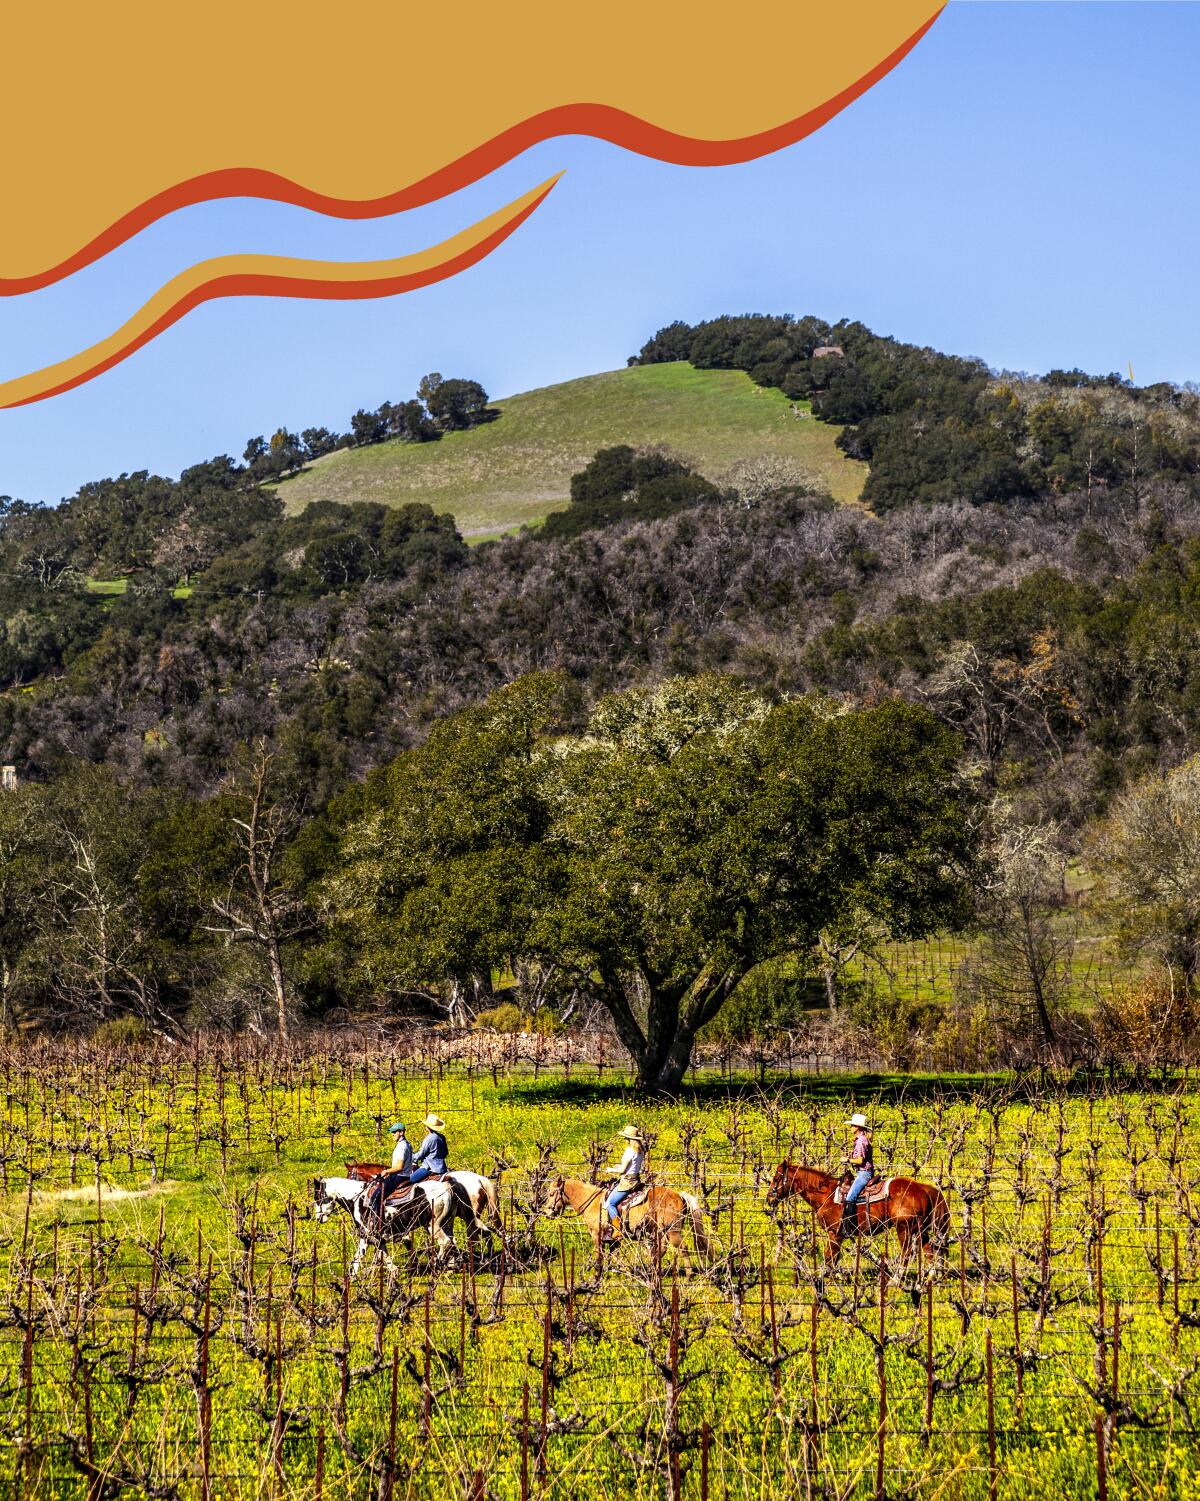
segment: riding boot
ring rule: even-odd
[[[858,1229],[858,1204],[843,1204],[840,1231],[840,1237],[845,1238],[855,1235]]]

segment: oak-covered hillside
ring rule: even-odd
[[[354,413],[349,432],[283,429],[169,479],[141,472],[94,482],[54,508],[6,500],[0,513],[0,755],[17,784],[0,794],[0,972],[5,1025],[138,1015],[168,1029],[197,1014],[253,1026],[401,1001],[473,1011],[495,984],[514,984],[520,1004],[607,1019],[652,1078],[676,1068],[662,1040],[742,1014],[762,975],[816,976],[821,996],[873,1002],[863,952],[952,930],[999,945],[969,1004],[998,1007],[1002,965],[1016,962],[1023,1044],[1081,1046],[1075,1015],[1090,1004],[1062,929],[1063,903],[1094,874],[1097,839],[1126,886],[1094,896],[1092,937],[1141,981],[1157,963],[1191,979],[1200,937],[1189,896],[1136,884],[1156,837],[1191,797],[1189,760],[1200,744],[1200,401],[1193,391],[1062,370],[1032,378],[819,320],[745,317],[661,329],[624,371],[493,404],[477,381],[429,376],[413,398]],[[794,886],[802,855],[766,838],[780,809],[754,801],[771,758],[800,800],[787,815],[823,853],[821,899]],[[610,890],[660,888],[681,905],[661,931],[626,903],[619,924],[591,881],[608,858]],[[932,781],[909,790],[872,726],[896,713]],[[628,826],[595,801],[613,785],[650,821]],[[540,526],[469,546],[464,532],[547,516]],[[1007,921],[1020,910],[1033,925],[1034,972]],[[395,789],[442,787],[433,803]]]

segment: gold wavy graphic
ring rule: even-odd
[[[163,4],[161,0],[62,0],[8,7],[4,27],[5,76],[0,98],[1,293],[26,292],[71,274],[172,210],[212,198],[253,193],[353,219],[398,212],[453,192],[543,139],[580,131],[668,161],[701,165],[743,161],[789,144],[823,124],[887,73],[929,29],[941,9],[929,0],[800,0],[734,10],[676,0],[609,0],[603,8],[562,5],[560,0],[523,0],[516,6],[473,7],[458,18],[404,4],[365,4],[348,12],[323,0],[208,0],[204,6]]]
[[[534,212],[559,179],[555,176],[467,229],[430,248],[395,259],[374,262],[336,263],[263,255],[232,255],[202,262],[173,278],[112,335],[70,358],[30,374],[0,383],[0,408],[13,408],[60,394],[114,367],[201,303],[223,297],[261,295],[307,298],[368,298],[393,295],[427,285],[460,272],[484,258]]]

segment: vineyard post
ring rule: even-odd
[[[545,1294],[546,1298],[543,1325],[539,1435],[537,1457],[537,1475],[539,1480],[544,1482],[546,1475],[550,1370],[552,1355],[552,1289],[551,1270],[548,1265],[546,1272]]]
[[[204,1309],[200,1348],[199,1397],[201,1481],[201,1494],[204,1501],[211,1501],[211,1398],[208,1379],[209,1363],[209,1345],[211,1325],[212,1257],[209,1251],[207,1273],[204,1286]]]
[[[886,1323],[887,1259],[885,1250],[881,1253],[880,1262],[879,1295],[880,1301],[879,1335],[877,1360],[879,1389],[877,1445],[876,1483],[875,1489],[877,1501],[884,1501],[885,1450],[887,1414],[886,1345]]]
[[[997,1469],[994,1391],[993,1354],[992,1335],[989,1327],[985,1336],[987,1428],[989,1461],[989,1501],[996,1501],[998,1474]]]
[[[700,1501],[708,1501],[709,1493],[709,1468],[710,1428],[706,1418],[702,1423],[701,1438]]]
[[[85,1437],[87,1469],[87,1501],[98,1501],[100,1494],[100,1477],[94,1465],[94,1442],[91,1391],[91,1367],[86,1363],[83,1369],[83,1381],[85,1424]]]
[[[430,1329],[431,1309],[431,1287],[427,1284],[425,1292],[424,1309],[423,1385],[422,1392],[422,1425],[421,1430],[423,1438],[428,1439],[431,1429],[432,1393],[432,1350]]]
[[[274,1362],[275,1374],[275,1409],[272,1427],[271,1448],[275,1493],[280,1495],[283,1485],[283,1464],[282,1459],[284,1430],[283,1401],[282,1322],[281,1318],[277,1318],[275,1326],[275,1358]]]
[[[1105,1434],[1105,1424],[1103,1415],[1098,1412],[1095,1417],[1095,1436],[1097,1459],[1097,1492],[1099,1501],[1107,1501],[1107,1464]]]
[[[933,1428],[934,1400],[934,1358],[933,1354],[934,1302],[935,1287],[932,1281],[926,1287],[926,1313],[925,1368],[926,1382],[923,1424],[923,1435],[927,1446],[930,1442]]]
[[[314,1495],[315,1501],[323,1501],[324,1466],[325,1452],[325,1427],[323,1419],[318,1428],[315,1473]]]
[[[1157,1306],[1161,1312],[1164,1302],[1164,1283],[1162,1249],[1160,1205],[1156,1198],[1154,1205],[1156,1297]]]
[[[396,1461],[397,1411],[398,1405],[399,1345],[393,1345],[393,1353],[391,1377],[389,1421],[387,1455],[386,1464],[381,1485],[381,1501],[389,1501],[393,1493]]]
[[[1019,1419],[1023,1411],[1023,1388],[1024,1358],[1021,1337],[1019,1309],[1019,1291],[1015,1252],[1011,1258],[1012,1305],[1014,1337],[1014,1354],[1016,1385],[1016,1411]]]
[[[1174,1321],[1172,1335],[1172,1349],[1177,1350],[1180,1326],[1179,1292],[1180,1280],[1179,1234],[1176,1229],[1173,1233],[1173,1270],[1172,1275],[1173,1309]]]
[[[523,1382],[521,1428],[520,1494],[520,1501],[529,1501],[529,1384],[527,1379]]]
[[[678,1426],[680,1318],[678,1280],[676,1275],[672,1278],[671,1316],[668,1360],[670,1373],[669,1380],[666,1429],[669,1452],[671,1501],[679,1501],[681,1482],[678,1458]]]

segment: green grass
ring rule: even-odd
[[[792,404],[780,392],[759,388],[742,372],[697,370],[683,362],[600,373],[498,401],[501,416],[490,424],[422,446],[395,442],[333,453],[279,486],[288,511],[296,512],[312,501],[407,503],[418,501],[455,516],[462,534],[476,541],[540,520],[567,502],[570,479],[599,448],[615,444],[667,444],[716,481],[738,460],[774,456],[796,461],[840,502],[858,502],[867,466],[848,459],[834,446],[839,428],[793,415]]]
[[[109,599],[125,595],[128,589],[129,577],[121,577],[112,579],[88,579],[86,583],[87,591],[104,599]],[[176,585],[172,592],[175,599],[187,599],[192,593],[192,585]]]

